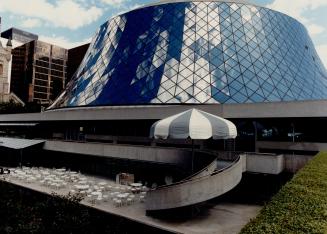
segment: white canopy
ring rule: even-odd
[[[192,139],[208,139],[212,137],[214,139],[233,139],[237,137],[237,131],[236,127],[232,122],[227,120],[203,111],[195,109],[191,109],[186,111],[166,118],[158,121],[152,125],[150,132],[150,137],[153,137],[157,139],[165,139],[169,138],[176,139],[186,139],[189,137]]]
[[[32,146],[40,144],[45,142],[45,140],[32,140],[26,139],[12,138],[0,137],[0,147],[10,148],[15,150],[27,148]]]

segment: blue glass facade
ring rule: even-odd
[[[269,9],[248,4],[216,1],[194,2],[165,3],[134,10],[111,19],[99,28],[81,65],[64,93],[58,99],[53,107],[142,104],[159,103],[248,103],[301,100],[327,99],[327,73],[304,26],[291,17]]]

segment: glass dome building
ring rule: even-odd
[[[296,20],[284,14],[243,1],[219,0],[221,1],[165,1],[139,8],[112,18],[100,27],[93,40],[85,57],[66,90],[55,102],[51,108],[86,106],[156,104],[253,103],[327,99],[327,73],[304,26]]]

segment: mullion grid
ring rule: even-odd
[[[253,16],[244,23],[242,8],[247,5],[240,4],[214,3],[191,3],[192,9],[205,8],[208,12],[218,8],[221,30],[218,30],[220,37],[219,39],[215,31],[215,36],[223,47],[223,57],[218,59],[213,59],[210,50],[219,44],[214,46],[210,43],[211,37],[201,41],[196,35],[202,28],[204,33],[208,38],[210,25],[208,13],[206,18],[207,24],[197,28],[194,36],[190,35],[182,40],[194,41],[193,46],[197,40],[198,49],[192,49],[190,45],[186,46],[193,52],[182,51],[182,57],[188,60],[193,69],[190,69],[183,65],[182,58],[178,63],[176,77],[180,72],[180,79],[175,81],[177,86],[184,80],[182,71],[188,69],[185,74],[192,74],[193,80],[192,85],[198,89],[193,91],[194,96],[196,99],[196,93],[206,92],[208,87],[212,88],[217,79],[214,75],[216,70],[224,71],[223,75],[229,74],[225,84],[231,93],[242,90],[248,92],[246,86],[250,81],[246,79],[243,73],[247,68],[251,70],[256,77],[256,82],[259,87],[249,92],[253,97],[249,97],[252,101],[260,100],[266,97],[265,101],[270,100],[270,95],[275,101],[278,94],[283,101],[293,97],[296,99],[300,94],[302,98],[307,95],[312,97],[317,96],[317,92],[320,90],[319,85],[323,84],[318,77],[322,75],[315,71],[305,71],[307,75],[303,75],[298,67],[309,66],[316,66],[315,63],[309,55],[301,56],[296,46],[300,46],[304,43],[311,45],[307,40],[304,30],[289,18],[283,18],[281,14],[276,14],[269,10],[260,8],[253,9],[251,14],[258,14]],[[157,51],[165,50],[157,44],[157,49],[151,56],[154,62],[162,63],[162,59],[154,57]],[[94,68],[99,73],[103,63],[108,63],[108,61],[101,61],[101,67],[97,62]],[[303,54],[311,54],[318,60],[314,50],[308,52],[303,49]],[[126,64],[126,56],[121,61],[112,65],[116,67],[121,63]],[[298,84],[305,82],[313,87],[309,89]],[[264,26],[268,25],[266,30],[262,33],[257,30]],[[184,82],[188,83],[187,87],[181,87],[189,90],[189,83],[192,79],[188,79]],[[121,21],[117,24],[120,29],[125,29]],[[92,80],[92,87],[100,80]],[[237,67],[241,74],[232,72]],[[248,34],[243,32],[244,29],[253,31]],[[210,77],[210,83],[208,79],[203,79],[199,76]],[[215,89],[210,93],[217,94],[219,90]],[[277,25],[282,18],[284,25]],[[294,45],[287,40],[294,38]],[[148,74],[154,72],[153,68],[149,69]],[[102,53],[104,53],[107,49],[102,48]],[[281,92],[276,90],[280,88],[284,90]],[[259,92],[262,97],[255,96]],[[220,22],[225,21],[226,27]],[[103,60],[103,54],[98,59]],[[170,95],[172,95],[171,88],[169,88]],[[222,68],[220,60],[224,63]],[[171,82],[167,87],[172,87]],[[72,90],[76,85],[71,85]],[[216,51],[215,55],[220,55]],[[316,69],[321,69],[318,65]],[[102,76],[105,74],[95,74]],[[284,80],[280,78],[284,75]],[[244,41],[243,45],[240,41]],[[194,52],[198,52],[197,56]],[[252,54],[256,56],[248,56]],[[181,15],[179,8],[179,15]],[[194,60],[197,59],[198,63]]]

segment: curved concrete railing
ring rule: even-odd
[[[242,175],[242,159],[240,156],[229,166],[220,170],[216,170],[207,175],[203,175],[206,170],[202,170],[202,175],[204,176],[199,177],[199,173],[188,179],[170,185],[162,186],[148,192],[146,203],[146,211],[152,211],[170,209],[192,205],[206,201],[219,196],[229,191],[237,185],[241,181]],[[213,162],[208,167],[212,169]]]

